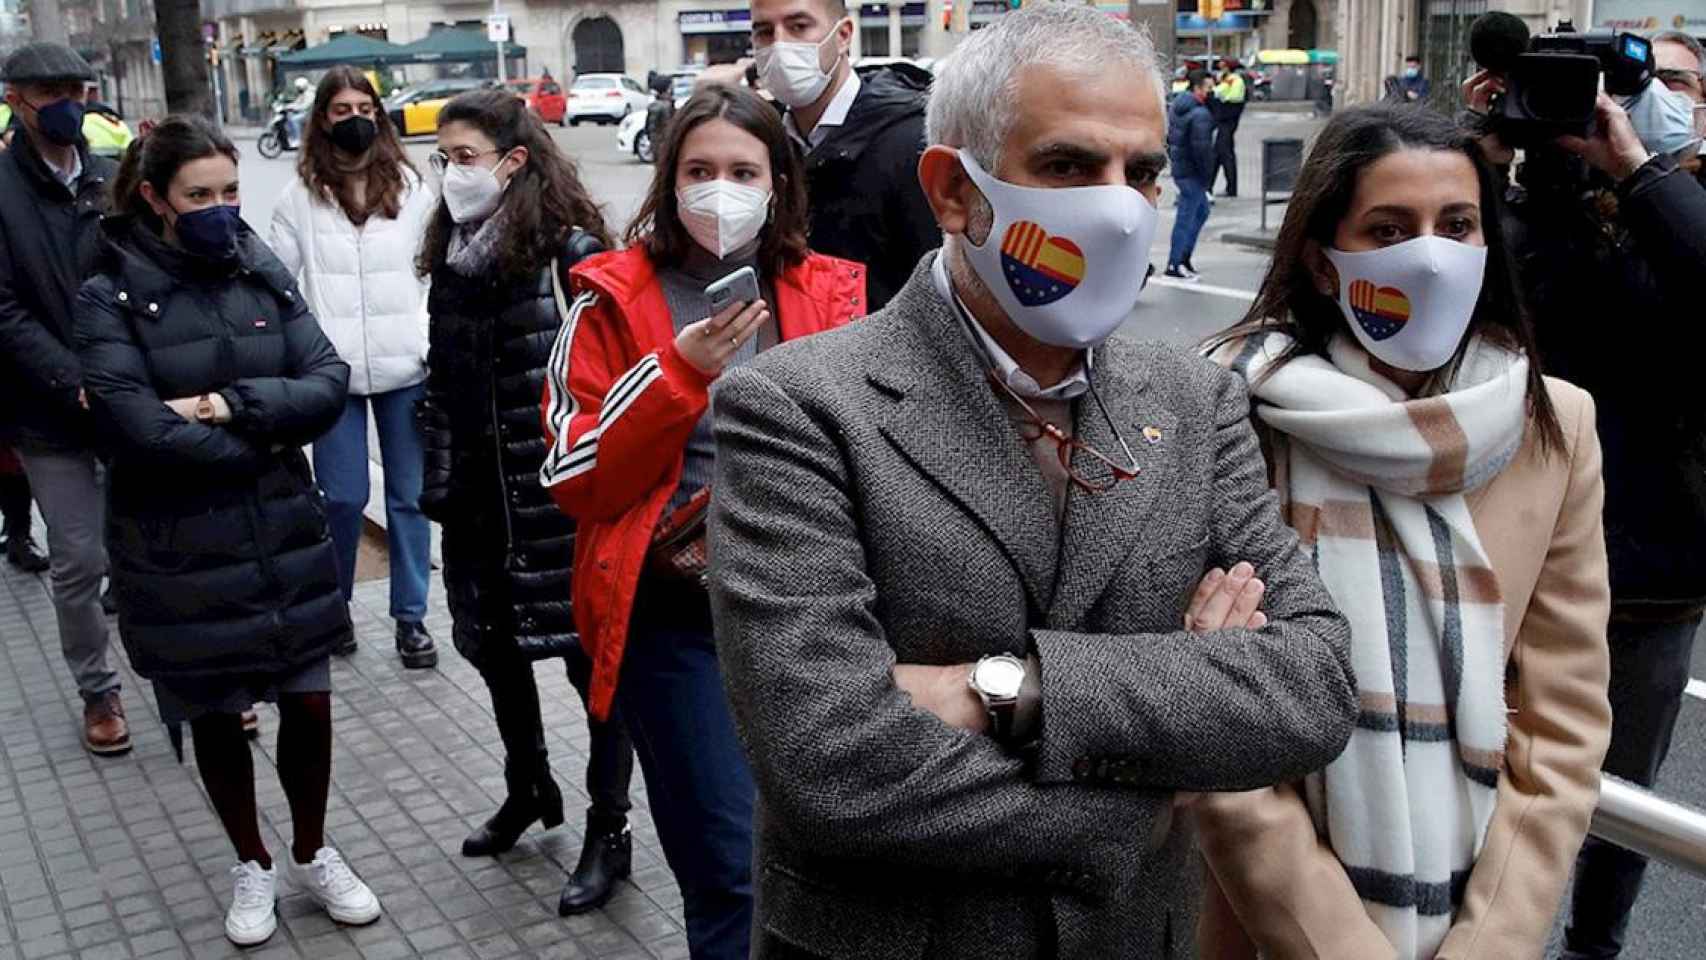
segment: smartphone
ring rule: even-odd
[[[752,267],[747,266],[739,269],[707,286],[704,292],[710,303],[712,315],[720,313],[731,305],[737,303],[749,304],[761,298],[756,274]]]

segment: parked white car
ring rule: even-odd
[[[631,154],[642,162],[652,162],[654,158],[650,135],[646,130],[647,122],[647,110],[637,110],[622,119],[618,126],[616,140],[618,150],[625,154]]]
[[[569,89],[566,116],[571,126],[578,125],[583,119],[606,123],[616,123],[633,113],[643,114],[651,98],[638,82],[623,74],[605,73],[579,75]]]

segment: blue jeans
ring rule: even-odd
[[[687,937],[692,960],[745,960],[749,955],[753,912],[751,860],[755,786],[727,704],[706,603],[702,595],[695,599],[648,596],[643,585],[626,645],[616,699],[616,712],[627,726],[645,777],[651,812],[666,859],[682,891]]]
[[[1696,617],[1677,623],[1635,623],[1613,619],[1608,630],[1611,671],[1608,693],[1613,715],[1610,744],[1601,769],[1644,787],[1653,787],[1669,748],[1689,677],[1693,646],[1702,618]],[[1631,911],[1640,893],[1648,857],[1590,836],[1577,857],[1570,916],[1565,930],[1563,960],[1611,960],[1622,953]]]
[[[1210,207],[1207,185],[1199,180],[1179,177],[1176,181],[1178,195],[1168,261],[1169,268],[1180,265],[1191,259],[1201,230],[1209,217]]]
[[[430,572],[430,523],[419,509],[424,467],[423,443],[414,415],[415,404],[424,391],[424,384],[369,396],[350,395],[338,423],[313,445],[314,473],[328,500],[329,525],[336,553],[340,580],[346,600],[351,596],[364,513],[370,493],[367,435],[367,410],[371,407],[377,429],[384,475],[391,590],[390,613],[395,620],[417,622],[425,619]]]

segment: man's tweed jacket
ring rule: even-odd
[[[1329,763],[1348,741],[1356,709],[1345,625],[1276,508],[1239,378],[1175,348],[1116,340],[1095,353],[1094,383],[1142,465],[1141,476],[1095,496],[1072,491],[1058,548],[1049,490],[988,382],[959,319],[932,285],[929,256],[887,310],[845,328],[781,346],[724,375],[714,398],[718,453],[711,523],[711,594],[727,687],[759,788],[756,955],[901,960],[918,957],[1176,957],[1186,951],[1195,912],[1191,831],[1174,822],[1174,791],[1242,790],[1294,779]],[[1032,649],[1041,661],[1043,737],[1031,755],[1014,755],[986,736],[951,729],[896,689],[890,674],[895,662],[946,665]],[[1266,582],[1267,629],[1194,635],[1181,630],[1186,601],[1206,568],[1249,560]],[[1077,435],[1104,453],[1120,448],[1092,399],[1077,402]]]

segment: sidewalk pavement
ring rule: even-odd
[[[100,760],[86,753],[80,742],[81,705],[61,657],[46,581],[0,564],[0,960],[41,960],[192,957],[313,958],[668,958],[687,957],[679,894],[661,856],[637,776],[633,878],[601,912],[559,920],[554,907],[566,873],[576,862],[584,823],[587,734],[583,712],[562,670],[548,661],[537,669],[554,769],[565,794],[567,824],[550,832],[531,831],[513,851],[495,859],[465,859],[458,852],[463,836],[492,813],[502,798],[501,753],[486,691],[478,676],[449,646],[450,623],[437,582],[428,624],[443,648],[438,670],[404,672],[393,653],[387,580],[359,584],[352,609],[362,650],[334,663],[334,759],[327,836],[380,896],[386,914],[369,928],[340,928],[280,874],[279,930],[266,946],[240,952],[222,934],[234,856],[190,759],[175,761],[146,683],[135,677],[114,633],[112,654],[120,670],[135,749],[127,756]],[[274,765],[277,709],[260,706],[262,736],[253,746],[263,833],[277,862],[289,856],[290,818]]]

